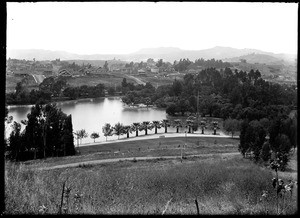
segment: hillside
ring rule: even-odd
[[[68,60],[66,61],[70,63],[70,64],[74,62],[76,63],[74,64],[80,65],[80,66],[84,64],[84,65],[91,64],[92,66],[99,67],[103,67],[103,64],[104,66],[106,60],[86,60],[74,59],[72,60]],[[114,65],[116,64],[121,64],[119,65],[123,64],[124,65],[128,62],[114,59],[111,60],[107,60],[108,66]]]
[[[231,62],[240,62],[241,59],[243,59],[247,61],[249,63],[256,64],[254,63],[265,64],[288,64],[287,62],[282,59],[277,58],[273,56],[265,54],[261,54],[254,53],[250,54],[237,57],[229,58],[224,59],[224,61]]]

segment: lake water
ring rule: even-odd
[[[130,125],[135,122],[149,121],[166,119],[167,115],[164,109],[148,108],[130,108],[124,105],[119,97],[111,97],[107,98],[87,99],[82,100],[56,103],[61,110],[68,115],[71,114],[72,116],[73,130],[74,132],[81,129],[85,129],[89,136],[82,140],[82,144],[93,143],[94,140],[89,137],[92,132],[96,132],[100,134],[100,138],[96,139],[96,142],[101,142],[106,140],[102,132],[102,128],[105,123],[110,123],[112,126],[118,122],[119,122],[125,125]],[[13,116],[13,120],[19,122],[22,120],[27,119],[27,115],[30,111],[32,106],[9,106],[9,115]],[[108,141],[114,140],[118,138],[115,134],[114,136],[108,137]],[[6,133],[7,138],[9,136],[10,128],[7,128]],[[158,133],[164,133],[164,128],[158,129]],[[152,131],[148,130],[148,134],[154,134],[154,128]],[[129,137],[134,137],[136,132],[132,132]],[[144,130],[138,134],[140,135],[144,135]],[[122,138],[126,138],[126,134],[119,137]],[[77,144],[77,143],[74,137],[74,143]],[[21,129],[24,129],[23,124]]]

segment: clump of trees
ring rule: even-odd
[[[240,140],[239,149],[241,153],[245,156],[250,155],[256,162],[261,161],[265,162],[271,160],[271,154],[275,153],[280,163],[280,169],[285,170],[292,153],[292,149],[297,146],[297,115],[293,117],[289,117],[285,115],[279,115],[279,116],[271,120],[265,118],[258,120],[254,120],[250,121],[247,119],[242,121],[241,126]]]
[[[127,83],[126,79],[124,77],[122,84],[122,92],[126,95],[122,97],[122,101],[126,104],[129,105],[144,104],[148,106],[153,103],[152,96],[153,98],[153,93],[155,93],[155,89],[153,85],[151,83],[147,83],[144,85],[140,84],[136,85],[134,85],[131,83]]]
[[[25,130],[21,131],[21,124],[15,121],[12,123],[12,131],[8,140],[5,146],[6,155],[10,160],[21,161],[32,159],[58,156],[75,155],[75,150],[73,140],[73,132],[72,119],[71,115],[67,115],[61,111],[61,109],[57,108],[56,104],[49,104],[44,105],[42,104],[37,104],[31,108],[31,112],[27,116],[27,120],[23,120],[22,122],[25,126]]]
[[[95,86],[90,86],[84,85],[77,87],[73,87],[69,86],[64,89],[62,93],[63,98],[64,97],[68,97],[70,99],[87,98],[92,98],[101,97],[105,96],[105,87],[103,84],[99,84]]]
[[[51,101],[51,95],[52,95],[50,91],[40,90],[33,90],[29,91],[26,86],[26,84],[22,81],[20,82],[18,82],[15,89],[15,92],[9,93],[6,94],[6,103],[9,104],[17,104],[15,105],[22,104],[34,104],[38,102],[43,103],[47,103]]]
[[[226,119],[223,124],[224,128],[224,130],[232,135],[232,139],[233,137],[233,136],[236,132],[240,130],[240,121],[236,119],[228,118],[230,119]]]

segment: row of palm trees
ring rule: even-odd
[[[151,121],[136,122],[131,125],[124,125],[119,122],[112,127],[108,122],[102,127],[102,131],[105,137],[107,142],[107,136],[117,135],[119,140],[120,135],[126,134],[128,139],[130,133],[135,132],[137,137],[139,132],[140,131],[145,131],[145,135],[147,135],[149,130],[155,129],[155,134],[157,134],[157,130],[164,126],[165,130],[164,133],[167,133],[167,128],[171,126],[176,127],[176,133],[179,133],[179,128],[184,127],[188,129],[187,133],[193,133],[198,127],[195,121],[196,118],[190,115],[185,122],[179,119],[174,120],[172,122],[166,119],[164,119],[161,121],[158,120],[150,122]],[[77,146],[79,146],[79,139],[81,144],[82,139],[88,137],[88,133],[83,129],[74,132],[77,140]],[[204,134],[204,130],[208,127],[208,122],[205,120],[200,120],[199,126],[203,132],[200,133]],[[212,129],[214,130],[214,134],[216,135],[216,131],[219,127],[218,122],[214,121],[211,124]],[[94,132],[89,136],[95,141],[95,139],[100,137],[100,133]]]
[[[113,127],[111,124],[107,123],[102,127],[102,131],[105,137],[106,137],[106,142],[108,136],[117,135],[119,140],[120,135],[126,134],[128,139],[129,138],[129,134],[133,132],[136,132],[136,136],[138,136],[139,132],[140,131],[144,131],[146,136],[147,134],[148,136],[148,130],[152,130],[153,128],[155,129],[155,133],[153,134],[157,134],[157,129],[159,129],[162,127],[166,128],[165,129],[165,133],[167,133],[167,128],[171,126],[176,127],[176,133],[179,133],[179,128],[185,127],[188,128],[188,133],[193,133],[196,129],[197,131],[197,122],[195,122],[196,117],[189,116],[184,124],[180,119],[175,119],[172,123],[167,119],[152,121],[135,122],[131,125],[124,125],[120,122],[116,123]],[[207,121],[203,120],[200,123],[200,127],[202,131],[202,134],[204,134],[204,129],[206,129],[208,125],[207,126]],[[214,130],[214,134],[216,134],[216,129],[218,128],[218,124],[215,120],[212,124],[212,126]]]

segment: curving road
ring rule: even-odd
[[[32,75],[36,83],[39,84],[43,82],[43,81],[46,77],[44,75],[40,75],[34,74]]]
[[[169,156],[151,157],[148,156],[144,157],[138,157],[118,158],[106,159],[98,160],[94,160],[81,162],[66,164],[49,167],[43,167],[38,169],[41,170],[47,170],[72,167],[77,167],[84,164],[93,165],[105,163],[109,163],[123,161],[143,160],[162,159],[160,158],[167,159],[174,159],[181,158],[181,156]],[[215,155],[226,157],[231,156],[240,155],[240,152],[232,152],[230,153],[215,153],[207,154],[189,155],[185,155],[185,157],[206,157],[217,156]]]

